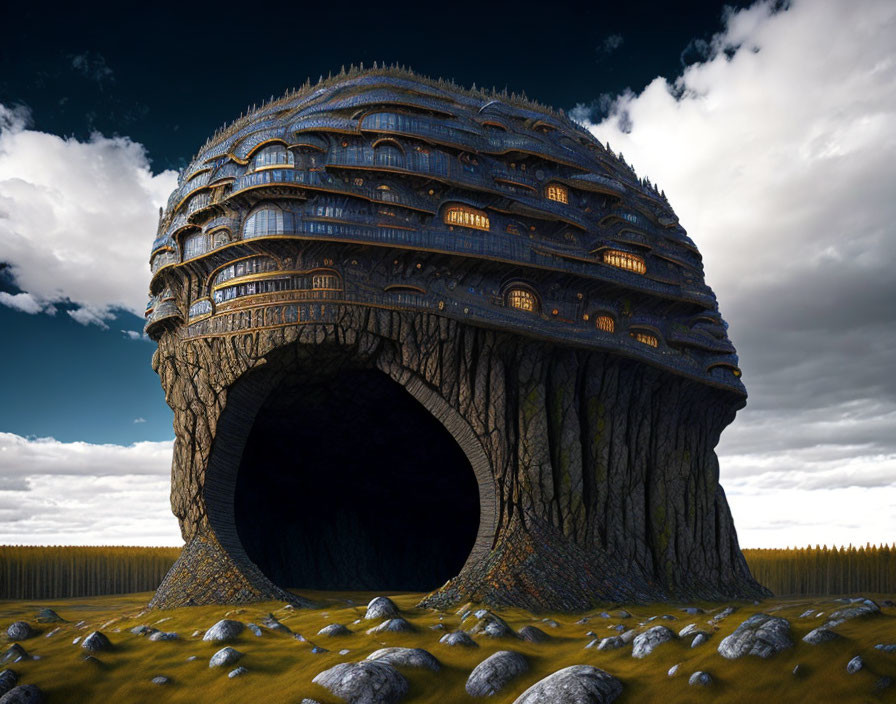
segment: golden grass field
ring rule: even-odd
[[[896,643],[896,608],[883,606],[880,615],[851,620],[835,628],[845,638],[814,647],[799,641],[826,617],[799,618],[809,607],[826,614],[842,606],[829,597],[770,599],[761,603],[733,602],[740,610],[720,622],[707,644],[691,649],[686,641],[665,642],[643,661],[631,657],[631,647],[613,651],[586,649],[588,629],[602,636],[616,634],[609,628],[621,622],[630,628],[654,615],[673,614],[678,620],[649,623],[669,625],[676,632],[689,623],[703,624],[726,604],[697,602],[707,613],[692,617],[680,611],[681,604],[626,605],[633,618],[608,620],[594,615],[605,609],[611,613],[620,606],[612,603],[584,614],[532,614],[516,609],[494,610],[516,630],[530,623],[551,634],[550,641],[538,643],[478,636],[479,649],[450,647],[437,643],[443,632],[429,629],[441,620],[450,631],[460,628],[459,615],[414,608],[421,594],[391,595],[417,632],[371,636],[364,632],[373,622],[353,623],[363,616],[370,593],[302,593],[318,602],[319,608],[296,611],[279,602],[238,607],[193,607],[169,610],[146,610],[151,593],[66,599],[0,601],[0,624],[4,629],[15,620],[34,622],[38,609],[52,607],[67,623],[40,625],[44,633],[22,642],[29,654],[41,658],[5,665],[20,673],[19,683],[36,684],[48,695],[48,703],[210,702],[241,703],[252,701],[297,704],[306,696],[327,703],[340,701],[310,681],[316,674],[338,663],[356,661],[384,646],[420,647],[437,656],[443,667],[440,673],[399,667],[410,682],[407,704],[440,704],[475,701],[463,691],[468,673],[487,656],[501,649],[517,650],[527,656],[532,669],[488,701],[508,704],[538,679],[571,664],[597,665],[621,680],[625,686],[619,702],[896,702],[896,685],[874,693],[874,685],[883,675],[896,679],[896,655],[873,649],[874,643]],[[757,611],[785,617],[791,622],[794,647],[767,660],[747,656],[730,662],[715,651],[721,639]],[[240,662],[249,672],[236,679],[227,679],[229,668],[208,668],[208,658],[223,645],[203,642],[200,633],[223,617],[257,623],[270,612],[310,642],[265,629],[261,638],[246,630],[231,646],[246,654]],[[98,628],[112,640],[114,651],[97,653],[101,666],[83,661],[86,651],[71,642]],[[181,640],[154,642],[128,631],[141,623],[180,634]],[[346,624],[355,633],[342,637],[318,637],[314,634],[330,622]],[[716,681],[708,688],[689,687],[687,677],[696,670],[708,671]],[[858,653],[866,660],[864,670],[848,675],[845,664]],[[160,686],[149,682],[155,675],[167,675],[173,682]],[[866,594],[880,605],[893,594]],[[791,671],[798,662],[805,668],[805,675],[796,678]],[[669,678],[667,669],[682,662],[678,675]],[[546,616],[558,622],[556,629],[540,621]],[[329,649],[326,653],[312,654],[313,644]],[[588,614],[593,617],[585,624],[576,622]],[[61,630],[46,637],[57,624]]]

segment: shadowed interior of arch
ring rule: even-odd
[[[399,384],[377,369],[346,369],[322,379],[281,382],[271,393],[257,414],[244,449],[236,483],[234,514],[237,531],[247,555],[273,582],[284,588],[365,590],[426,591],[434,589],[459,572],[473,547],[479,525],[479,488],[470,462],[450,433],[429,411]]]

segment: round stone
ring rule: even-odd
[[[322,672],[313,678],[313,683],[320,685],[347,702],[370,704],[394,704],[402,699],[407,693],[409,685],[405,677],[392,666],[384,662],[366,660],[358,663],[342,663]]]
[[[692,686],[708,686],[712,684],[712,677],[707,673],[703,671],[696,671],[689,677],[688,684]]]
[[[33,637],[38,634],[35,629],[26,621],[17,621],[8,626],[7,631],[7,635],[11,641],[22,641]]]
[[[575,665],[560,670],[537,682],[526,690],[512,704],[609,704],[617,699],[622,692],[623,686],[620,681],[605,671],[595,667],[586,665]]]
[[[219,621],[206,631],[203,637],[203,641],[214,642],[230,642],[236,639],[243,631],[245,627],[243,623],[234,620],[224,619]]]
[[[236,663],[245,655],[229,646],[223,648],[218,651],[210,658],[209,667],[225,667]]]
[[[491,696],[501,691],[512,680],[527,671],[530,667],[525,657],[519,653],[511,651],[498,651],[484,660],[476,666],[468,678],[465,687],[468,694],[475,697],[482,697]]]
[[[441,668],[439,661],[427,651],[419,648],[391,647],[379,649],[367,656],[366,660],[383,662],[398,667],[404,667],[423,668],[438,672]]]
[[[368,604],[364,619],[367,620],[375,620],[390,619],[399,616],[399,609],[392,600],[387,597],[380,596],[372,599]]]

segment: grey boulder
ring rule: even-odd
[[[804,636],[802,639],[806,644],[817,645],[835,640],[840,638],[839,634],[827,628],[821,627],[814,629]]]
[[[105,636],[101,631],[94,631],[81,641],[81,647],[91,652],[107,651],[112,649],[112,645],[107,636]]]
[[[6,693],[16,686],[19,677],[15,671],[9,669],[5,669],[0,672],[0,696]]]
[[[537,682],[529,688],[515,700],[513,704],[608,704],[616,700],[622,692],[623,687],[620,681],[605,671],[589,665],[574,665],[560,670]]]
[[[837,610],[831,614],[824,626],[830,628],[852,619],[880,615],[880,609],[876,603],[869,599],[862,599],[846,608]]]
[[[632,656],[636,658],[643,658],[651,654],[656,647],[664,643],[676,638],[676,634],[666,626],[655,626],[636,636],[633,641],[633,647]]]
[[[0,704],[43,704],[46,700],[42,691],[36,685],[21,685],[15,687],[0,697]]]
[[[551,637],[548,634],[534,626],[528,625],[520,629],[518,636],[526,641],[538,643],[546,641]]]
[[[224,619],[219,621],[206,631],[203,637],[203,641],[214,642],[229,642],[237,638],[243,631],[245,627],[243,623],[234,620]]]
[[[245,655],[229,646],[223,648],[218,651],[210,658],[209,667],[225,667],[236,663]]]
[[[166,685],[171,683],[171,679],[168,677],[163,675],[159,675],[152,678],[151,683],[158,685]]]
[[[694,648],[699,646],[706,642],[709,638],[709,634],[705,632],[698,632],[692,641],[690,647]]]
[[[785,649],[793,647],[793,643],[790,637],[790,624],[786,619],[770,616],[763,613],[759,613],[752,616],[745,621],[731,634],[722,640],[718,647],[718,652],[727,659],[734,659],[747,655],[753,655],[763,658],[767,658]]]
[[[856,656],[848,662],[846,669],[849,674],[854,674],[862,670],[864,666],[864,662],[861,656]]]
[[[390,619],[399,616],[399,610],[392,600],[386,597],[374,597],[368,604],[364,619],[367,620],[375,620]]]
[[[179,633],[174,632],[157,631],[149,635],[148,640],[156,642],[161,641],[170,641],[179,640]]]
[[[35,620],[39,623],[55,623],[64,622],[65,620],[60,617],[53,609],[47,608],[43,608],[38,613]]]
[[[322,672],[313,678],[313,682],[327,689],[334,695],[343,699],[350,704],[393,704],[405,696],[409,687],[408,681],[393,667],[387,663],[375,661],[364,661],[356,663],[342,663]]]
[[[18,621],[11,624],[7,629],[7,635],[11,641],[19,641],[31,638],[37,635],[37,631],[26,621]]]
[[[680,638],[683,638],[695,634],[700,630],[696,624],[692,623],[693,624],[689,624],[681,629],[678,634]]]
[[[737,611],[739,607],[732,606],[728,606],[723,609],[712,617],[712,620],[716,621],[723,620]]]
[[[238,666],[238,667],[228,673],[228,678],[233,679],[242,676],[248,672],[247,668],[242,666]]]
[[[511,651],[498,651],[481,662],[473,670],[467,680],[465,687],[467,693],[472,696],[477,697],[491,696],[499,692],[512,680],[527,671],[530,667],[525,657],[519,653]]]
[[[696,671],[689,677],[688,684],[692,686],[708,686],[712,684],[712,677],[707,673],[703,671]]]
[[[398,667],[405,667],[424,668],[437,672],[441,669],[441,665],[435,657],[426,650],[418,648],[389,647],[377,650],[367,656],[366,660],[383,662]]]
[[[450,646],[458,646],[475,648],[480,646],[470,637],[470,635],[463,631],[455,631],[444,635],[439,639],[439,643]]]
[[[472,616],[477,621],[468,629],[471,635],[483,634],[493,638],[508,637],[518,637],[517,635],[503,619],[488,610],[482,609],[475,612]]]
[[[626,644],[621,636],[613,636],[604,638],[597,644],[597,650],[601,650],[601,651],[618,649],[624,647]]]
[[[0,658],[0,664],[12,663],[16,663],[28,657],[28,653],[22,646],[17,643],[14,643]]]
[[[156,629],[147,625],[140,625],[129,629],[132,634],[143,636],[150,635],[157,632],[158,629]]]
[[[375,634],[387,632],[411,632],[414,630],[412,625],[403,618],[399,617],[395,618],[392,618],[375,627],[366,630],[368,634]]]
[[[337,623],[333,623],[324,627],[318,631],[317,635],[320,635],[333,637],[350,635],[351,631],[346,626]]]

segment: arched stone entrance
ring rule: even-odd
[[[233,514],[237,535],[247,555],[273,583],[286,588],[403,591],[431,591],[458,574],[473,547],[479,527],[479,489],[470,463],[450,434],[430,412],[400,385],[376,369],[347,369],[335,373],[281,381],[260,406],[248,435],[236,479]]]
[[[362,589],[396,591],[431,591],[458,574],[467,562],[476,561],[490,550],[494,540],[497,503],[491,465],[473,429],[443,398],[411,371],[390,364],[385,372],[346,351],[307,355],[283,347],[236,380],[228,390],[209,457],[202,490],[208,526],[199,532],[224,553],[216,560],[234,564],[260,594],[288,597],[281,589]]]

